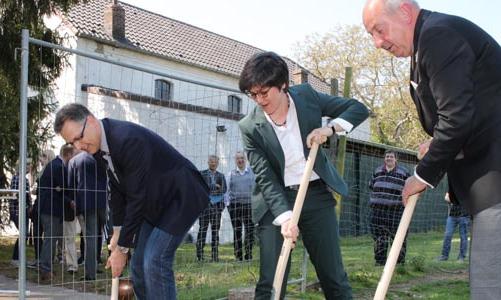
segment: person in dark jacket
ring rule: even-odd
[[[40,258],[40,265],[41,279],[45,281],[53,279],[52,265],[56,251],[56,242],[61,239],[63,232],[63,213],[64,201],[69,202],[67,191],[67,169],[66,165],[67,161],[72,155],[74,148],[69,145],[63,145],[60,150],[60,155],[48,163],[38,181],[37,189],[40,220],[43,229],[44,235]]]
[[[501,257],[495,249],[501,249],[501,168],[501,48],[498,42],[484,30],[472,22],[460,17],[422,9],[415,0],[368,0],[363,10],[363,21],[366,29],[372,36],[375,46],[386,50],[398,57],[410,57],[410,72],[409,89],[421,124],[424,130],[432,139],[422,144],[419,151],[422,157],[413,174],[407,181],[402,192],[402,199],[405,205],[411,196],[437,186],[446,173],[458,199],[472,217],[472,233],[469,270],[471,300],[501,299]]]
[[[15,196],[17,197],[9,202],[9,215],[10,221],[12,221],[17,229],[19,229],[19,196]],[[26,212],[26,224],[28,225],[28,219],[29,213],[32,209],[31,201],[30,188],[28,177],[26,177],[26,205],[27,203]],[[19,236],[15,243],[12,256],[12,263],[15,267],[19,265]],[[20,177],[19,170],[19,163],[18,165],[16,174],[12,178],[10,188],[14,190],[18,190]],[[31,163],[28,161],[26,170],[29,174],[31,167]]]
[[[199,231],[197,236],[196,251],[197,259],[200,261],[204,260],[204,254],[203,252],[206,240],[206,235],[210,223],[211,231],[211,247],[212,261],[216,262],[219,261],[218,246],[219,248],[219,232],[221,224],[221,214],[225,207],[224,200],[224,195],[227,190],[226,180],[223,174],[217,170],[219,163],[219,157],[215,155],[210,155],[208,158],[208,169],[201,171],[202,176],[209,187],[210,191],[210,205],[201,214],[199,218]]]
[[[93,154],[100,166],[107,169],[111,192],[110,206],[114,226],[114,232],[110,246],[112,252],[108,260],[107,266],[112,268],[112,276],[116,277],[120,275],[125,265],[129,249],[134,248],[131,264],[132,279],[135,293],[138,299],[176,299],[175,282],[172,266],[176,250],[187,232],[201,212],[209,203],[209,190],[197,168],[161,137],[150,130],[134,123],[106,118],[99,121],[84,105],[73,103],[62,107],[56,115],[54,128],[69,144],[73,144],[77,149]]]
[[[69,188],[73,191],[72,195],[72,199],[75,203],[76,215],[79,221],[85,241],[85,255],[84,259],[85,263],[85,280],[95,280],[97,269],[97,252],[98,236],[101,234],[99,224],[105,222],[106,214],[106,190],[107,180],[106,169],[98,167],[97,163],[93,156],[86,152],[82,151],[75,156],[70,160],[68,168]]]
[[[38,174],[34,186],[31,188],[32,194],[36,196],[34,203],[30,212],[30,217],[32,221],[33,227],[33,242],[34,246],[35,258],[33,261],[29,262],[29,266],[38,268],[39,264],[39,258],[40,258],[43,241],[43,228],[40,219],[38,187],[38,183],[40,182],[40,178],[43,174],[46,167],[50,162],[56,158],[54,151],[50,149],[45,149],[41,154],[39,158],[41,170]]]

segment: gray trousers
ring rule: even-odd
[[[51,215],[41,214],[41,219],[42,227],[44,231],[44,235],[42,247],[40,257],[40,269],[45,272],[52,272],[52,264],[56,251],[56,241],[62,238],[63,231],[63,225],[60,217],[56,217]]]
[[[470,264],[470,299],[475,300],[501,300],[501,204],[497,204],[473,216],[472,237],[471,241]]]
[[[85,262],[84,271],[86,279],[95,279],[97,270],[97,247],[98,237],[100,229],[98,225],[101,219],[104,225],[105,217],[106,213],[105,209],[97,209],[95,210],[85,211],[83,215],[78,215],[77,217],[79,221],[85,241],[85,256],[84,258]]]

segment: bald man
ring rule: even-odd
[[[363,21],[377,48],[385,49],[397,57],[411,57],[410,92],[424,130],[434,138],[419,147],[423,156],[414,173],[406,182],[402,193],[404,205],[411,195],[419,193],[428,188],[434,188],[447,173],[456,196],[473,216],[472,241],[470,259],[470,277],[471,299],[501,299],[501,256],[497,254],[501,246],[501,160],[501,53],[501,48],[495,40],[479,27],[466,19],[421,9],[416,1],[406,0],[368,0],[364,8]]]

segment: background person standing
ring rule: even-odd
[[[401,196],[405,181],[410,175],[407,169],[397,164],[397,153],[391,150],[385,151],[384,164],[378,167],[374,172],[369,185],[371,192],[369,201],[371,210],[370,228],[372,236],[374,240],[374,252],[375,264],[381,266],[385,265],[387,257],[387,251],[390,243],[395,237],[404,209]],[[407,236],[406,234],[397,262],[399,264],[404,264],[407,246]]]
[[[98,248],[102,248],[98,243],[98,236],[100,232],[99,224],[105,222],[106,218],[107,184],[107,174],[104,168],[99,167],[93,156],[83,150],[70,160],[68,169],[69,179],[69,187],[73,191],[72,198],[75,204],[76,215],[78,219],[85,242],[85,254],[84,258],[85,280],[95,280],[97,271],[97,262]]]
[[[216,262],[219,261],[219,254],[218,250],[219,244],[219,232],[221,224],[221,214],[225,207],[224,200],[224,195],[227,190],[226,180],[223,174],[217,170],[219,163],[219,157],[215,155],[209,155],[208,160],[208,169],[201,171],[201,174],[209,188],[210,192],[210,204],[201,214],[199,218],[199,231],[197,236],[196,251],[197,258],[200,262],[204,260],[204,248],[206,240],[207,231],[210,223],[211,231],[211,239],[212,261]]]
[[[252,248],[254,241],[254,224],[252,220],[251,195],[255,182],[255,175],[247,164],[247,160],[243,151],[238,151],[235,155],[236,168],[229,173],[227,177],[228,187],[227,198],[228,204],[228,209],[231,219],[233,229],[234,247],[235,258],[240,261],[252,259]],[[245,230],[245,236],[242,240],[242,231]]]
[[[445,194],[444,200],[448,203],[449,208],[445,231],[441,256],[437,259],[440,261],[444,261],[448,260],[451,247],[452,238],[456,227],[458,227],[460,238],[460,247],[458,257],[457,256],[458,261],[463,262],[466,258],[468,246],[468,230],[470,223],[470,217],[466,210],[461,205],[456,198],[454,191],[449,187],[449,192]]]

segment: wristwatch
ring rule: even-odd
[[[121,246],[117,246],[117,248],[121,253],[126,254],[129,252],[129,248]]]

